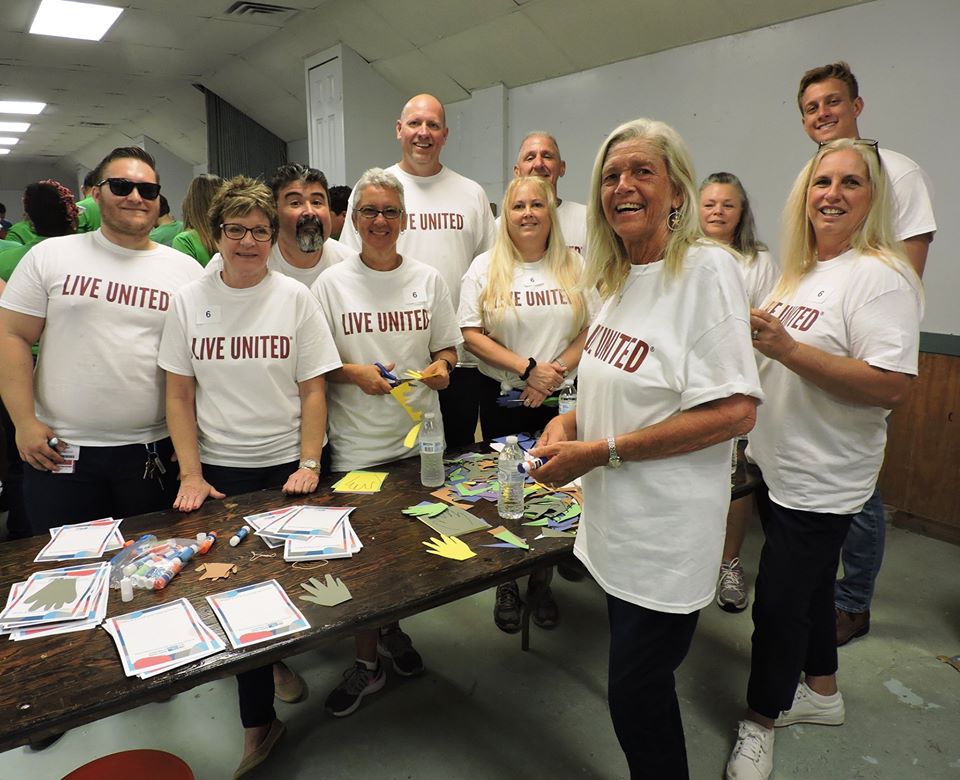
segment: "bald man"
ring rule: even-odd
[[[495,229],[486,194],[479,184],[455,172],[441,163],[440,156],[448,137],[444,108],[434,96],[422,94],[412,98],[406,103],[396,124],[396,136],[401,148],[401,160],[386,170],[398,178],[403,186],[406,206],[405,226],[397,245],[402,256],[413,258],[438,269],[450,292],[455,309],[458,305],[461,279],[474,258],[492,247]],[[471,444],[474,440],[477,422],[479,378],[475,358],[460,350],[457,370],[451,374],[450,387],[439,393],[447,447]],[[340,241],[359,252],[361,242],[352,221],[354,190]]]
[[[537,176],[550,180],[557,202],[560,227],[568,247],[583,255],[586,247],[586,205],[577,202],[561,199],[557,190],[558,179],[564,176],[566,166],[561,156],[557,141],[552,135],[544,131],[537,130],[529,133],[522,140],[514,168],[514,176]]]

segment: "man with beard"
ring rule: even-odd
[[[309,287],[322,272],[348,255],[349,250],[331,237],[331,224],[327,179],[321,171],[296,163],[279,166],[270,183],[278,210],[280,227],[277,241],[268,257],[268,268],[296,279]]]

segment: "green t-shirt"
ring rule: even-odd
[[[29,244],[35,241],[38,237],[34,231],[31,223],[25,219],[11,225],[5,240],[10,240],[23,245]]]
[[[169,246],[175,237],[183,231],[183,223],[178,220],[171,223],[161,225],[154,228],[150,233],[150,239],[157,243],[163,244]]]
[[[0,250],[0,277],[3,281],[8,282],[15,268],[27,251],[42,239],[39,237],[28,245],[18,245]]]
[[[91,195],[76,202],[77,207],[81,210],[78,221],[77,233],[93,232],[101,227],[101,218],[99,206]]]
[[[180,233],[174,237],[171,243],[171,247],[180,251],[193,257],[204,267],[209,263],[211,256],[203,245],[196,231],[191,229]]]

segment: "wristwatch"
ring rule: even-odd
[[[314,459],[309,459],[305,460],[301,460],[298,467],[307,469],[313,472],[318,475],[320,474],[320,465],[318,461]]]
[[[569,373],[569,368],[566,363],[561,357],[557,357],[554,362],[561,366],[563,378],[566,378]]]
[[[608,453],[609,457],[607,466],[614,469],[622,467],[623,461],[617,450],[614,436],[609,436],[607,439]]]
[[[522,381],[526,381],[529,377],[531,372],[537,365],[537,361],[532,357],[528,357],[528,365],[524,373],[520,374],[519,377]]]

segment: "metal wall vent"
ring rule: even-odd
[[[242,17],[245,21],[258,22],[273,25],[284,22],[297,13],[298,9],[280,5],[258,2],[252,2],[241,0],[232,4],[225,10],[224,15]]]

